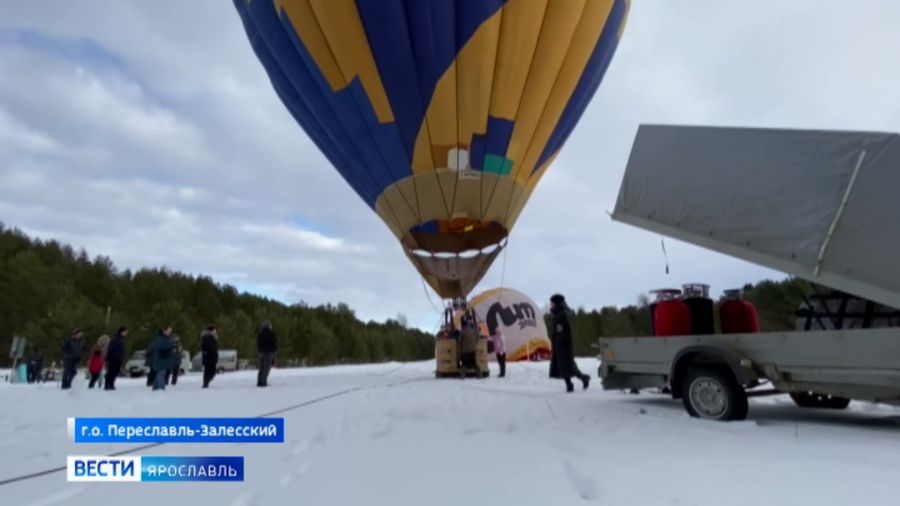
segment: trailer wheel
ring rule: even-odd
[[[846,409],[849,405],[850,399],[811,392],[791,392],[790,396],[797,406],[805,408],[842,409]]]
[[[694,417],[721,421],[742,420],[746,418],[748,411],[748,401],[746,393],[729,372],[716,368],[701,367],[690,370],[682,385],[682,401],[689,414]]]

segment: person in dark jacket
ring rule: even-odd
[[[209,326],[201,336],[201,341],[202,361],[204,370],[203,373],[203,388],[208,388],[209,384],[215,376],[218,360],[218,338],[215,326]]]
[[[268,378],[274,359],[277,348],[277,337],[273,330],[270,321],[264,321],[261,329],[257,337],[257,344],[259,360],[259,369],[257,387],[266,387]]]
[[[182,351],[181,338],[176,334],[172,334],[171,341],[173,346],[169,370],[166,371],[167,383],[173,386],[177,384],[177,380],[179,375],[181,364],[181,355]]]
[[[465,379],[468,370],[474,370],[476,378],[481,376],[481,371],[479,371],[476,357],[479,338],[479,334],[476,328],[476,323],[473,315],[467,314],[461,318],[461,327],[459,344],[461,352],[460,354],[461,360],[460,375]]]
[[[115,390],[115,382],[121,370],[126,354],[125,345],[124,341],[128,334],[128,329],[125,327],[120,327],[110,342],[108,346],[105,360],[106,364],[106,374],[104,384],[104,390]]]
[[[556,294],[551,297],[551,313],[553,314],[552,345],[551,374],[554,370],[566,383],[567,392],[574,392],[574,387],[570,378],[575,377],[580,379],[584,389],[588,388],[590,377],[580,372],[574,357],[574,347],[567,305],[562,294]]]
[[[42,382],[43,355],[39,349],[33,346],[27,359],[27,379],[28,383]]]
[[[155,342],[154,339],[151,339],[149,344],[145,351],[145,355],[144,364],[148,369],[146,386],[151,387],[155,385],[156,372],[154,368],[154,346]]]
[[[171,366],[171,359],[173,351],[173,344],[171,339],[172,331],[172,326],[165,326],[159,332],[153,340],[153,363],[152,367],[156,372],[153,390],[165,390],[167,377],[166,372]]]
[[[83,337],[83,332],[76,328],[64,342],[61,348],[63,363],[62,389],[69,389],[73,380],[77,373],[77,368],[81,360],[84,346]]]

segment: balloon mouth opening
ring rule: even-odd
[[[406,252],[415,257],[429,258],[448,259],[458,258],[469,259],[484,255],[491,255],[503,249],[506,245],[507,239],[505,238],[497,243],[488,245],[480,249],[470,249],[458,252],[429,251],[421,248],[408,249]]]
[[[481,222],[473,220],[459,220],[454,223],[447,219],[444,223],[432,222],[413,227],[403,238],[401,242],[408,257],[423,277],[441,297],[446,299],[465,297],[482,278],[496,257],[507,244],[508,230],[497,222]]]
[[[485,222],[467,219],[456,219],[452,220],[435,220],[412,228],[401,241],[408,254],[418,257],[428,257],[448,259],[457,258],[472,258],[482,255],[494,254],[505,246],[508,235],[508,230],[497,222]]]

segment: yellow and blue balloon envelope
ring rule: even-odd
[[[464,297],[474,288],[504,246],[509,233],[534,188],[574,128],[601,81],[621,37],[630,3],[626,0],[234,0],[251,43],[284,105],[343,177],[390,228],[420,273],[443,298]]]

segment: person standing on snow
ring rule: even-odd
[[[568,307],[562,294],[554,294],[551,298],[551,312],[554,318],[552,333],[552,344],[553,350],[551,364],[551,371],[555,369],[558,374],[566,383],[567,392],[573,392],[574,388],[570,378],[577,377],[582,381],[583,388],[588,389],[590,377],[580,372],[574,357],[574,348],[571,325],[569,320]]]
[[[73,380],[77,373],[77,368],[80,362],[83,352],[84,343],[83,342],[83,334],[81,330],[76,328],[72,332],[62,345],[61,349],[63,361],[63,374],[61,386],[62,389],[69,389]]]
[[[258,387],[266,387],[269,375],[277,348],[277,337],[273,330],[270,321],[264,321],[261,329],[257,337],[258,356],[259,358]]]
[[[88,367],[88,370],[90,374],[90,378],[89,389],[93,389],[95,385],[99,384],[101,374],[103,370],[104,360],[102,348],[98,344],[91,349]]]
[[[32,345],[27,362],[27,373],[28,377],[27,379],[28,383],[42,382],[43,355],[39,349],[33,346]]]
[[[169,369],[166,372],[167,383],[168,383],[174,387],[177,383],[181,365],[181,355],[182,349],[180,336],[176,334],[172,334],[171,338],[172,346],[171,360]]]
[[[115,382],[121,371],[124,359],[126,355],[124,340],[127,336],[129,330],[125,327],[120,327],[108,345],[105,359],[106,363],[106,374],[104,384],[104,390],[115,390]]]
[[[204,368],[203,375],[203,388],[207,388],[214,377],[216,373],[218,358],[218,338],[216,330],[214,326],[210,326],[201,334],[202,363]]]
[[[156,371],[154,368],[154,346],[155,342],[154,338],[151,338],[150,343],[146,349],[145,354],[144,365],[148,369],[146,386],[150,387],[155,386]]]
[[[165,390],[167,376],[166,371],[170,368],[173,346],[171,338],[172,330],[172,326],[164,326],[155,337],[153,341],[153,369],[156,372],[154,380],[154,385],[153,390]]]
[[[491,335],[490,337],[493,343],[494,351],[500,371],[498,377],[505,377],[506,363],[505,338],[498,326]]]
[[[467,313],[461,320],[461,325],[460,342],[462,367],[460,368],[461,376],[465,378],[467,370],[472,367],[475,371],[477,377],[481,376],[478,367],[476,357],[479,336],[473,315]]]

